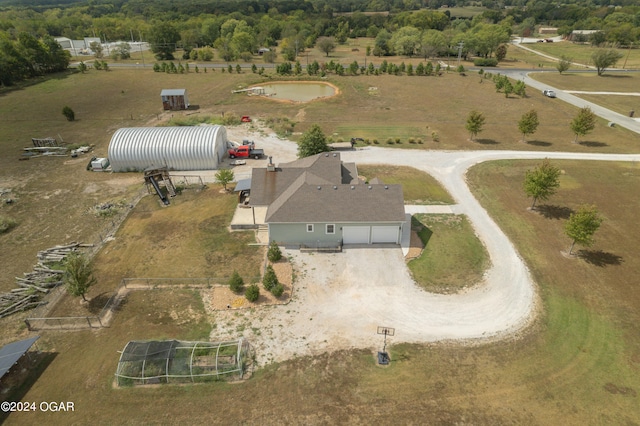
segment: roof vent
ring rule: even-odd
[[[386,184],[384,187],[384,189],[388,189],[389,188]]]
[[[337,190],[337,186],[335,184],[333,187],[334,190]]]
[[[321,190],[321,186],[317,186],[317,190]]]
[[[329,153],[325,153],[325,157],[329,157]]]
[[[351,189],[354,190],[355,188],[355,186],[353,185],[351,185]]]
[[[337,157],[337,153],[333,153],[333,157]]]
[[[371,184],[370,186],[369,184],[368,189],[371,190],[372,188]]]

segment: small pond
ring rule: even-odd
[[[258,88],[263,88],[264,92],[260,91],[261,95],[274,99],[296,102],[307,102],[318,99],[331,97],[335,95],[339,92],[336,87],[327,83],[317,82],[277,82],[275,83],[266,83],[253,87],[255,95]]]

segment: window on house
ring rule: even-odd
[[[307,224],[306,227],[307,232],[314,232],[314,225],[312,224]]]
[[[326,234],[335,234],[335,225],[333,224],[326,224]]]

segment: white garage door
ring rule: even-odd
[[[369,244],[369,240],[370,226],[344,226],[342,231],[343,233],[343,244]]]
[[[398,243],[399,226],[372,226],[372,234],[371,243]]]

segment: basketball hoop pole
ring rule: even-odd
[[[384,335],[384,342],[383,351],[378,353],[378,363],[386,366],[389,362],[389,357],[386,351],[386,339],[388,335],[394,336],[395,332],[395,328],[385,327],[380,327],[380,325],[377,329],[377,334],[381,334]]]

